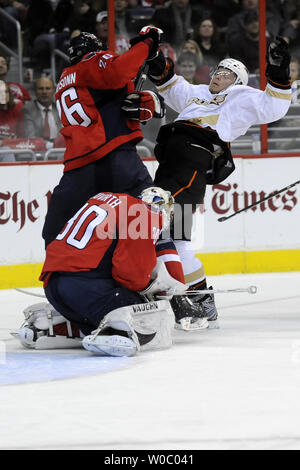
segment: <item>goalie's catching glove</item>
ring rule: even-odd
[[[165,108],[164,99],[158,94],[154,92],[150,91],[138,91],[140,92],[135,92],[128,95],[127,96],[124,101],[121,108],[126,114],[129,119],[134,120],[138,120],[144,123],[154,117],[156,118],[160,118],[164,117],[165,113]]]
[[[267,56],[266,61],[267,59],[266,77],[272,81],[278,84],[283,85],[288,85],[289,83],[290,75],[289,71],[290,59],[289,47],[286,41],[281,37],[277,37],[276,40],[271,42],[268,48]]]

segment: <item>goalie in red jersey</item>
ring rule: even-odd
[[[145,166],[136,152],[136,145],[143,137],[140,127],[140,122],[145,122],[153,117],[162,117],[164,113],[163,100],[155,92],[135,91],[135,80],[144,61],[150,60],[157,54],[161,31],[150,26],[145,33],[131,40],[132,48],[119,56],[110,51],[103,51],[101,41],[92,34],[84,32],[71,40],[69,49],[70,65],[63,70],[56,91],[56,103],[63,126],[61,133],[64,137],[66,146],[64,158],[64,174],[58,186],[54,189],[43,230],[43,237],[47,246],[55,238],[69,218],[78,210],[87,199],[100,191],[120,192],[138,196],[142,190],[152,185],[152,180]]]
[[[35,309],[32,322],[13,334],[26,346],[38,349],[47,348],[47,343],[52,345],[61,340],[61,325],[69,320],[69,333],[65,339],[64,347],[68,346],[68,339],[73,341],[76,336],[75,326],[85,337],[82,344],[88,350],[99,354],[118,355],[132,355],[139,350],[167,347],[171,345],[171,327],[175,324],[169,298],[174,311],[176,323],[181,329],[201,329],[207,327],[207,321],[196,308],[192,308],[187,298],[183,295],[186,289],[181,262],[172,240],[160,235],[168,229],[173,212],[173,199],[170,193],[156,187],[150,187],[142,192],[141,199],[118,193],[99,193],[88,200],[68,222],[56,239],[47,246],[46,257],[40,278],[43,282],[46,296],[56,314],[49,312],[43,316],[40,308],[38,319]],[[48,319],[52,317],[56,322],[50,336],[48,322],[43,330],[39,325],[44,317]],[[58,325],[60,329],[60,334],[55,333]],[[159,294],[163,300],[155,298]],[[172,298],[175,292],[176,303]]]

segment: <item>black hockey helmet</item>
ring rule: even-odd
[[[103,44],[101,40],[97,38],[94,34],[87,32],[82,32],[77,36],[76,36],[70,40],[70,44],[68,48],[68,52],[71,64],[71,65],[75,64],[80,61],[83,56],[89,52],[95,52],[103,50]]]

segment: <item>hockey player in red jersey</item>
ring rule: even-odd
[[[176,291],[180,300],[180,309],[174,310],[176,323],[183,326],[189,322],[195,330],[207,327],[207,319],[202,317],[198,309],[191,309],[187,299],[181,296],[186,290],[181,262],[173,242],[160,236],[162,231],[168,228],[173,210],[173,200],[170,193],[159,188],[152,187],[143,191],[141,199],[118,193],[99,193],[88,200],[68,222],[56,239],[47,246],[46,257],[40,278],[44,283],[46,297],[55,310],[87,336],[87,349],[91,350],[98,347],[102,340],[108,342],[107,347],[110,347],[110,339],[90,335],[104,318],[112,319],[110,313],[120,309],[121,317],[118,321],[131,322],[122,318],[125,307],[143,304],[148,299],[160,293],[166,299],[171,298]],[[103,336],[120,336],[118,346],[122,349],[122,343],[132,337],[125,334],[121,327],[114,327],[110,324],[110,333]],[[30,338],[30,330],[25,339],[24,329],[15,333],[24,344],[34,348],[34,336],[31,346],[26,338]],[[155,306],[137,307],[138,312],[159,307]],[[164,306],[170,312],[170,306],[168,301]]]
[[[149,28],[143,35],[133,38],[131,49],[119,56],[110,51],[104,51],[100,40],[92,34],[84,32],[71,40],[69,50],[70,66],[64,69],[56,88],[56,103],[63,126],[61,133],[64,137],[66,146],[64,161],[64,174],[58,186],[54,189],[43,230],[43,237],[47,246],[56,237],[66,222],[82,205],[90,197],[100,191],[122,192],[137,196],[146,188],[152,185],[152,180],[145,166],[136,152],[136,145],[143,137],[140,127],[140,121],[145,122],[153,117],[162,117],[164,112],[163,100],[154,92],[135,92],[136,113],[129,115],[122,108],[124,101],[134,90],[136,77],[142,64],[156,55],[159,45],[160,33],[158,28]]]

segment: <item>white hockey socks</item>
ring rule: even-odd
[[[185,278],[185,282],[189,287],[194,285],[205,284],[206,278],[204,268],[201,261],[195,256],[195,252],[191,247],[191,242],[187,241],[174,241],[177,250],[182,264]]]

